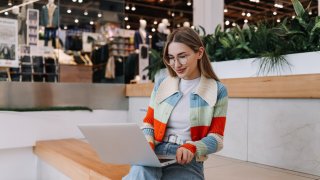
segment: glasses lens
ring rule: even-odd
[[[187,59],[188,60],[186,56],[182,57],[179,57],[179,62],[183,65],[185,65],[187,63]]]

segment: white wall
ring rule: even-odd
[[[37,173],[40,173],[41,180],[48,178],[43,178],[47,174],[49,179],[52,177],[63,177],[62,175],[51,173],[45,173],[37,172],[37,168],[41,169],[42,168],[37,166],[37,158],[32,151],[32,146],[34,146],[36,141],[41,140],[72,138],[83,138],[83,136],[77,127],[78,124],[91,123],[122,123],[127,121],[127,111],[96,110],[92,112],[84,111],[63,111],[41,112],[0,112],[0,180],[33,180],[37,179]],[[43,167],[42,170],[46,170],[48,168]]]

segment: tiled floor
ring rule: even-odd
[[[242,161],[215,155],[212,155],[205,163],[205,179],[208,180],[320,180],[320,177],[288,170],[276,168],[259,164]]]

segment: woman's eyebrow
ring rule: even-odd
[[[185,52],[180,52],[182,53],[178,53],[177,56],[187,53]],[[168,56],[174,56],[172,54],[168,54]]]

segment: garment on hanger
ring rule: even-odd
[[[137,30],[134,35],[134,45],[135,49],[139,49],[139,45],[142,44],[149,44],[149,37],[148,39],[149,34],[150,33],[146,32],[146,36],[147,37],[143,38],[139,30]]]

